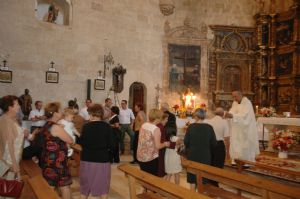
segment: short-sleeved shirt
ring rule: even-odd
[[[137,151],[137,159],[142,162],[148,162],[158,157],[159,154],[158,151],[155,146],[154,139],[154,130],[159,128],[155,125],[148,122],[147,122],[143,124],[139,132],[138,146]]]
[[[131,109],[127,108],[128,109],[124,109],[120,108],[120,112],[118,117],[119,117],[120,124],[131,124],[131,120],[134,120],[135,118],[135,117]]]
[[[224,137],[228,137],[230,136],[229,131],[229,126],[228,121],[217,115],[211,119],[208,120],[204,120],[204,122],[209,124],[213,127],[216,137],[217,141],[225,140],[224,139]]]

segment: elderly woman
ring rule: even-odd
[[[100,104],[95,104],[88,108],[88,111],[90,119],[88,123],[83,126],[82,132],[79,141],[82,147],[80,167],[80,188],[81,198],[86,198],[90,195],[94,197],[99,197],[103,199],[108,198],[108,194],[110,186],[111,171],[110,156],[111,152],[113,149],[113,130],[107,122],[103,121],[104,111]]]
[[[160,141],[161,137],[161,133],[159,128],[156,125],[161,121],[163,114],[163,112],[157,109],[151,109],[148,115],[149,122],[144,123],[141,127],[140,129],[138,143],[137,154],[137,158],[139,162],[141,170],[142,170],[151,174],[154,175],[158,176],[159,154],[159,150],[166,147],[169,147],[170,143],[171,142],[165,142],[161,143]]]
[[[67,144],[72,144],[73,140],[67,133],[62,126],[58,125],[57,122],[62,118],[62,114],[60,104],[56,102],[53,102],[46,105],[45,110],[45,114],[47,121],[41,129],[39,134],[42,147],[42,151],[40,159],[41,162],[40,165],[42,168],[42,172],[44,177],[50,186],[59,188],[62,194],[62,199],[71,199],[70,185],[72,182],[71,176],[67,164],[67,157],[68,149]]]
[[[211,165],[212,161],[212,156],[213,150],[217,143],[215,134],[212,126],[202,122],[205,118],[206,114],[205,110],[201,109],[196,109],[195,113],[194,114],[195,123],[189,125],[184,139],[184,143],[187,150],[187,159],[193,161],[198,162],[204,164]],[[191,189],[196,189],[196,176],[188,172],[187,177],[187,182],[191,184]],[[206,183],[206,181],[203,182]]]
[[[8,95],[3,97],[1,101],[1,109],[3,110],[3,114],[0,118],[0,178],[6,173],[5,179],[13,179],[16,177],[20,180],[20,170],[19,163],[21,156],[24,137],[24,131],[19,125],[17,121],[17,114],[20,109],[17,96]]]

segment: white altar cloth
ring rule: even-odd
[[[300,118],[293,118],[277,117],[258,117],[257,119],[257,123],[266,124],[278,125],[293,126],[300,126]]]
[[[176,117],[177,132],[177,136],[181,137],[179,138],[184,138],[185,133],[184,130],[185,132],[185,127],[187,122],[194,123],[194,119],[190,118],[192,117],[182,118]]]

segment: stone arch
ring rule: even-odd
[[[140,103],[144,106],[144,110],[146,113],[147,101],[147,90],[146,85],[140,82],[134,82],[130,85],[129,92],[129,104],[128,102],[129,107],[133,109],[135,104]]]
[[[50,22],[49,19],[49,10],[50,6],[54,6],[56,11],[57,10],[58,10],[56,18],[56,20],[50,23],[54,23],[60,25],[65,25],[67,26],[71,24],[72,17],[72,5],[71,0],[36,0],[36,2],[35,15],[38,20],[46,22]]]

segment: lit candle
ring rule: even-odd
[[[256,113],[257,115],[259,111],[258,110],[258,105],[256,105]]]

